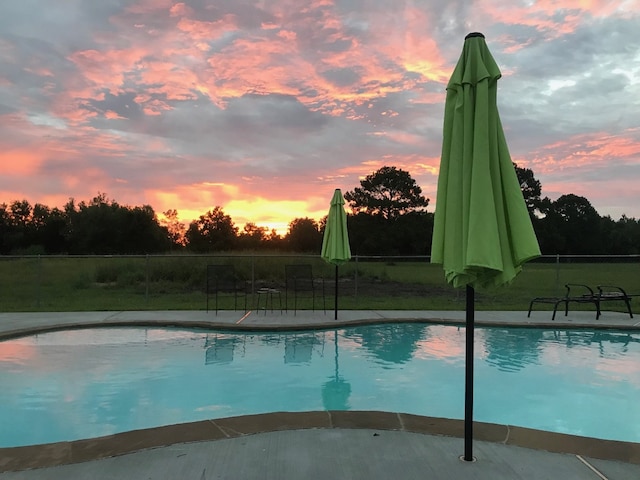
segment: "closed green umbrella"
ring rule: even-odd
[[[340,189],[336,189],[332,198],[325,228],[321,253],[321,257],[326,261],[335,265],[335,313],[334,318],[337,319],[338,305],[338,266],[349,261],[351,254],[348,235],[346,214],[344,210],[344,199]]]
[[[455,287],[466,286],[467,295],[466,308],[465,437],[465,460],[472,461],[473,365],[474,289],[478,287],[496,287],[510,283],[521,270],[523,263],[540,255],[538,244],[511,159],[497,109],[497,80],[501,77],[501,73],[486,44],[484,34],[472,33],[466,36],[462,54],[448,83],[445,107],[442,152],[439,176],[431,256],[431,262],[443,264],[446,280]]]

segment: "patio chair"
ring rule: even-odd
[[[284,363],[309,363],[312,359],[312,354],[315,347],[321,346],[323,348],[317,352],[322,356],[324,349],[324,337],[320,342],[315,333],[309,334],[302,334],[297,334],[287,335],[285,338],[285,350]]]
[[[206,311],[209,312],[209,299],[212,294],[215,299],[215,311],[217,316],[220,295],[233,295],[234,303],[234,310],[237,310],[239,299],[244,298],[244,311],[247,312],[247,298],[249,294],[247,283],[239,278],[233,265],[216,264],[207,265],[206,284]]]
[[[293,296],[293,303],[294,315],[297,313],[298,297],[310,297],[312,310],[315,310],[316,288],[316,281],[313,276],[312,267],[310,264],[291,264],[285,266],[285,309],[289,310],[289,297]],[[324,282],[321,278],[317,280],[321,285],[321,289],[317,294],[322,296],[323,309],[326,314],[326,304],[324,286]]]

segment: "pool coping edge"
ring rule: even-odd
[[[287,324],[266,322],[261,324],[252,323],[248,324],[203,320],[161,319],[138,319],[124,318],[120,319],[111,317],[97,321],[93,320],[61,322],[43,325],[32,325],[6,330],[0,330],[0,341],[3,341],[26,336],[58,331],[94,328],[125,327],[162,327],[207,329],[223,331],[280,331],[329,330],[334,329],[369,325],[399,323],[416,323],[465,326],[465,320],[439,317],[405,317],[401,318],[379,317],[327,321],[307,322],[295,324]],[[499,327],[557,329],[582,329],[601,330],[640,331],[640,321],[636,324],[617,323],[601,323],[558,321],[517,321],[509,322],[475,318],[474,325],[481,327]]]
[[[79,463],[134,453],[138,451],[185,443],[221,440],[277,431],[311,429],[358,429],[391,430],[422,434],[460,438],[464,438],[464,424],[462,420],[423,416],[411,414],[376,411],[312,411],[308,412],[278,412],[213,419],[130,431],[96,438],[29,446],[0,448],[0,472],[19,471]],[[483,441],[556,453],[571,454],[606,460],[611,460],[640,465],[640,443],[606,440],[538,430],[522,427],[481,422],[474,422],[474,440]]]

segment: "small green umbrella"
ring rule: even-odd
[[[345,202],[340,189],[336,189],[332,198],[325,228],[321,253],[321,257],[326,261],[335,265],[335,314],[334,318],[337,319],[338,305],[338,266],[349,261],[351,254],[348,235],[346,214],[344,210],[344,204]]]
[[[523,263],[540,255],[538,244],[511,159],[497,109],[497,80],[501,77],[501,73],[486,44],[484,34],[472,33],[466,36],[461,56],[448,83],[445,107],[442,150],[432,244],[431,262],[443,264],[446,280],[455,287],[466,286],[467,295],[466,308],[465,439],[465,460],[472,461],[473,363],[474,293],[475,287],[496,287],[510,283],[522,269]]]

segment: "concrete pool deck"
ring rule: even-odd
[[[349,412],[278,413],[221,419],[128,432],[101,438],[37,446],[0,449],[0,479],[65,479],[70,478],[117,479],[239,479],[340,478],[373,480],[393,478],[420,479],[633,479],[640,478],[640,444],[606,441],[539,431],[519,427],[477,423],[474,427],[474,453],[478,462],[462,462],[458,457],[463,453],[462,422],[389,412]],[[464,311],[339,311],[339,321],[333,320],[333,311],[262,312],[161,311],[0,313],[0,340],[52,330],[119,325],[200,327],[217,329],[282,330],[341,327],[350,325],[412,321],[464,324]],[[550,328],[602,328],[640,331],[640,321],[624,313],[606,312],[597,320],[593,311],[569,312],[567,318],[560,312],[552,322],[550,311],[534,311],[528,319],[526,312],[500,312],[476,311],[476,325],[532,326]]]

